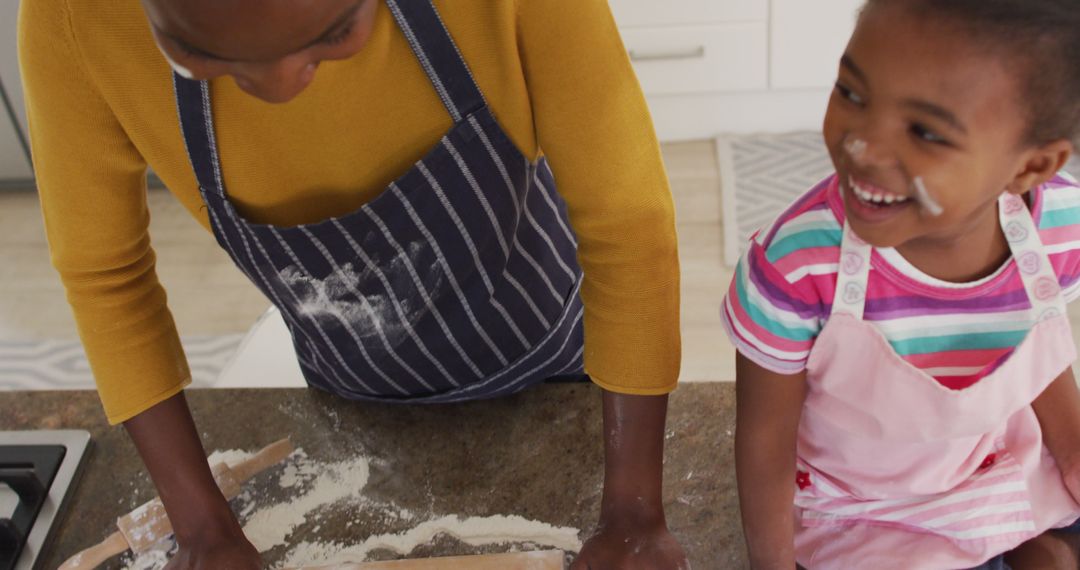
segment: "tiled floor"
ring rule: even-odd
[[[712,141],[663,145],[664,154],[676,202],[682,266],[683,380],[730,380],[734,378],[733,352],[720,326],[718,306],[731,274],[722,264],[720,180]],[[169,302],[182,336],[202,336],[245,332],[269,304],[234,266],[213,240],[166,191],[156,190],[150,192],[151,234],[158,257],[158,273],[168,292]],[[0,192],[0,297],[0,341],[75,338],[75,326],[58,279],[50,264],[36,193],[28,192]]]

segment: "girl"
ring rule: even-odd
[[[601,523],[575,562],[581,568],[675,568],[686,563],[681,549],[665,526],[660,489],[666,394],[675,387],[679,359],[677,260],[671,199],[647,111],[606,4],[602,1],[408,0],[36,0],[21,3],[20,45],[37,179],[54,261],[66,286],[108,418],[127,427],[165,503],[180,547],[169,568],[260,568],[260,561],[213,482],[182,391],[190,377],[155,269],[147,226],[144,177],[148,165],[285,316],[308,384],[346,398],[392,402],[434,403],[497,397],[555,377],[581,377],[585,369],[602,388],[609,440]]]
[[[1080,185],[1059,173],[1080,136],[1080,5],[1074,0],[868,0],[845,54],[824,124],[824,137],[837,173],[801,197],[769,227],[755,234],[724,302],[723,319],[739,351],[737,469],[745,535],[754,568],[896,568],[958,569],[1006,562],[1016,567],[1077,568],[1077,537],[1061,530],[1080,516],[1080,396],[1070,366],[1076,354],[1064,303],[1080,295]]]

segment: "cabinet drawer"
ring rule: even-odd
[[[691,26],[644,29],[627,29],[622,31],[623,39],[644,92],[648,95],[681,94],[762,89],[767,86],[767,50],[768,36],[766,22]]]
[[[768,14],[768,0],[609,0],[609,4],[620,27],[639,27],[749,21],[766,21]]]

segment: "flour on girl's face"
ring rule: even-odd
[[[398,344],[405,333],[402,318],[409,323],[415,322],[428,312],[427,304],[415,285],[410,269],[415,272],[430,297],[435,297],[443,282],[443,275],[434,264],[427,264],[426,268],[418,262],[422,248],[419,243],[409,243],[407,254],[403,253],[390,258],[389,262],[378,268],[394,290],[398,307],[394,306],[394,298],[387,294],[381,281],[372,268],[357,274],[353,263],[346,263],[322,280],[316,278],[295,266],[287,266],[279,272],[280,281],[291,289],[299,300],[295,310],[299,314],[333,326],[340,326],[342,321],[349,323],[360,338],[372,338],[383,332],[392,346]],[[364,291],[378,291],[373,294],[364,294]]]

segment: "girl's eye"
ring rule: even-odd
[[[346,40],[351,34],[353,30],[354,24],[350,22],[338,32],[323,39],[322,43],[329,45],[336,45]]]
[[[911,127],[911,133],[919,140],[935,144],[947,145],[948,141],[934,132],[919,124],[913,124]]]
[[[852,90],[838,82],[835,84],[835,88],[841,97],[859,106],[863,105],[865,102],[863,98]]]

